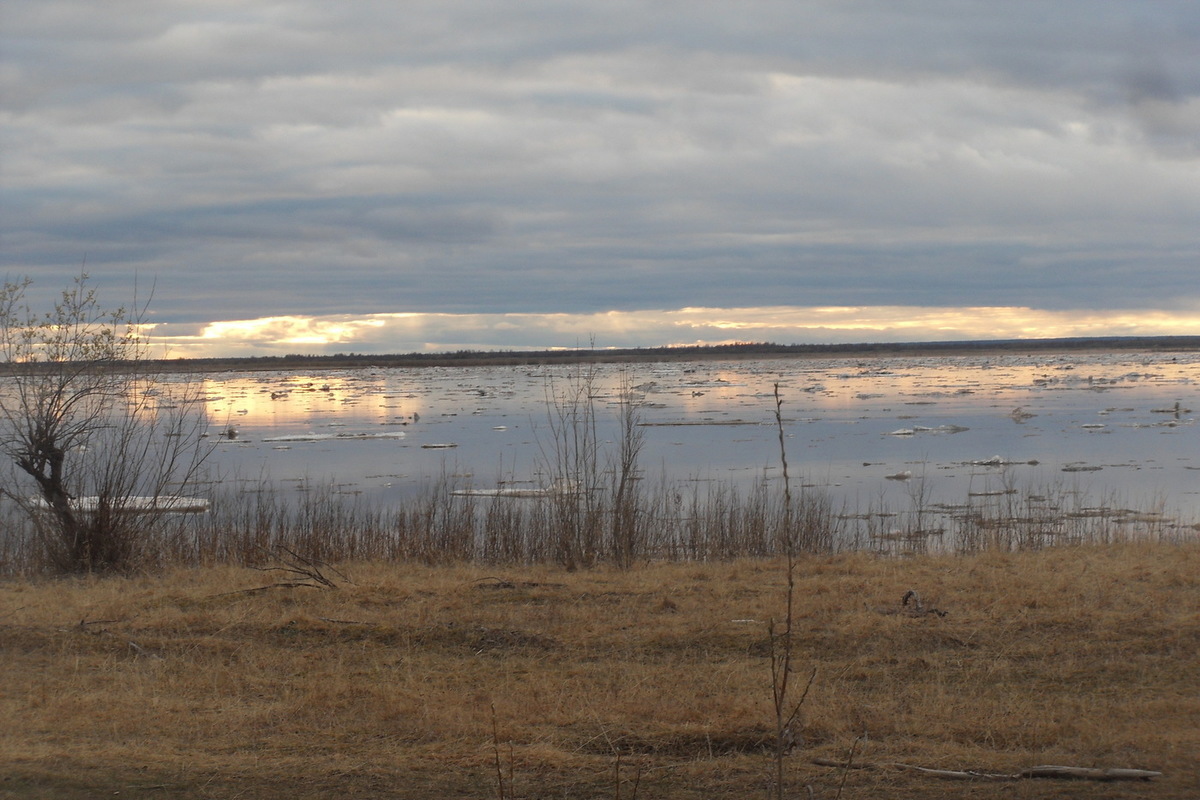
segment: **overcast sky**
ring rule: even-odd
[[[863,341],[1068,335],[1200,333],[1200,3],[1190,0],[768,1],[384,0],[247,2],[231,0],[0,0],[3,151],[0,160],[0,275],[33,277],[38,291],[58,291],[84,263],[105,298],[124,303],[134,283],[154,285],[153,317],[176,353],[363,352],[475,347],[619,346],[720,341]]]

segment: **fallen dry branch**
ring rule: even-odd
[[[247,595],[263,593],[275,588],[322,588],[318,585],[306,582],[277,582],[277,583],[220,593],[206,596],[206,599],[220,598],[238,595]]]
[[[337,583],[322,572],[322,568],[336,575],[339,579],[348,583],[354,583],[335,568],[323,561],[303,557],[287,547],[277,546],[275,550],[275,558],[281,564],[262,567],[254,566],[250,568],[264,572],[282,572],[292,577],[293,581],[274,584],[277,586],[309,586],[313,588],[324,588],[337,589]]]
[[[127,643],[130,649],[140,656],[161,660],[165,660],[164,657],[145,648],[132,640],[128,640]]]
[[[328,577],[321,570],[322,566],[347,583],[354,583],[330,565],[318,560],[304,558],[285,547],[278,547],[275,552],[284,554],[276,557],[283,565],[259,566],[250,566],[251,569],[261,572],[283,572],[292,579],[265,585],[215,594],[208,597],[215,598],[242,595],[258,594],[279,588],[299,588],[334,589],[338,588],[336,582]]]
[[[1016,780],[1022,778],[1024,774],[987,773],[971,770],[966,771],[934,769],[898,763],[888,765],[880,765],[939,778],[963,780],[999,781]]]
[[[1016,773],[993,773],[970,770],[953,770],[935,769],[900,763],[853,763],[824,758],[815,758],[813,764],[847,770],[852,768],[861,769],[896,769],[946,779],[989,781],[1007,781],[1025,779],[1072,779],[1106,781],[1135,780],[1149,780],[1162,777],[1162,772],[1135,769],[1117,768],[1106,769],[1048,765],[1034,766]]]
[[[903,596],[900,605],[912,615],[917,616],[928,614],[932,614],[941,617],[947,616],[948,612],[935,608],[926,608],[922,602],[919,593],[913,589],[909,589]],[[911,599],[913,605],[909,605]]]
[[[520,588],[526,589],[533,588],[563,588],[565,584],[561,583],[550,583],[538,581],[511,581],[496,577],[486,577],[472,581],[471,584],[477,588],[484,589],[506,590]]]

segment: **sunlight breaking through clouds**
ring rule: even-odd
[[[270,346],[283,345],[298,345],[323,346],[358,341],[368,329],[385,327],[387,323],[381,318],[351,319],[320,317],[281,316],[250,320],[212,322],[204,327],[199,339],[213,343],[262,343]]]
[[[388,313],[362,315],[282,316],[206,323],[194,334],[175,331],[169,323],[156,327],[156,340],[174,355],[194,357],[302,354],[444,352],[463,350],[545,349],[586,347],[617,348],[757,342],[816,344],[1116,336],[1200,335],[1200,312],[1184,313],[1128,310],[1119,312],[1059,311],[1017,307],[978,307],[956,308],[881,306],[796,307],[772,306],[747,308],[690,307],[674,310],[613,311],[588,314],[506,314]]]

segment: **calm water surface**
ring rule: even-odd
[[[1195,423],[1200,354],[1122,354],[722,361],[551,367],[508,366],[214,374],[205,378],[205,406],[214,431],[234,428],[235,437],[220,436],[212,464],[223,483],[323,486],[379,504],[401,504],[445,477],[462,488],[543,487],[554,440],[548,401],[577,385],[581,370],[595,369],[593,393],[601,441],[614,451],[621,380],[636,386],[644,437],[640,466],[647,478],[679,483],[778,480],[781,471],[773,387],[781,392],[789,471],[796,484],[820,487],[848,509],[906,508],[916,502],[952,504],[1005,489],[1068,492],[1087,504],[1163,510],[1188,519],[1200,519],[1200,434]]]

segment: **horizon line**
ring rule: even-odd
[[[1158,350],[1200,350],[1200,335],[1113,335],[1109,336],[1088,336],[908,341],[873,341],[829,343],[798,343],[782,344],[768,341],[701,344],[673,344],[638,346],[597,346],[526,348],[499,346],[492,348],[380,353],[341,352],[332,354],[302,353],[217,356],[179,356],[151,360],[168,362],[278,362],[291,360],[318,361],[354,360],[359,361],[406,360],[425,362],[444,360],[530,358],[560,360],[569,358],[671,355],[720,355],[726,353],[765,355],[812,354],[816,353],[873,354],[927,350],[980,350],[992,348],[1033,352],[1061,348],[1074,350],[1113,347],[1124,350],[1139,349],[1139,345]]]

